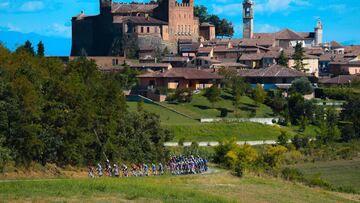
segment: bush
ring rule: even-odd
[[[289,168],[288,167],[284,168],[281,172],[281,176],[286,180],[291,181],[303,181],[304,179],[304,175],[300,170],[293,168]]]
[[[224,108],[222,108],[220,113],[220,117],[224,118],[227,117],[228,113],[228,110]]]
[[[178,142],[179,147],[180,146],[184,146],[185,138],[180,138]]]
[[[244,173],[244,169],[241,164],[242,163],[237,163],[235,169],[235,173],[237,177],[243,177]]]

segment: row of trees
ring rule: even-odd
[[[53,163],[63,166],[68,164],[73,165],[80,165],[93,164],[106,158],[116,161],[127,161],[136,162],[162,160],[167,153],[162,143],[171,139],[171,134],[160,127],[160,121],[157,115],[145,112],[128,113],[123,90],[134,84],[132,72],[127,69],[115,74],[103,74],[99,72],[96,64],[84,57],[71,61],[66,66],[59,60],[36,56],[25,46],[19,47],[15,52],[11,52],[1,44],[0,46],[0,170],[6,161],[14,161],[19,165],[28,165],[32,162],[37,162],[42,164]]]

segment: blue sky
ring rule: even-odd
[[[98,13],[98,4],[99,0],[0,0],[0,40],[12,49],[21,44],[24,40],[29,39],[35,44],[40,40],[45,41],[46,51],[46,55],[69,55],[71,46],[71,17],[78,14],[83,10],[89,15]],[[298,31],[313,31],[317,19],[320,17],[324,25],[324,41],[336,40],[345,44],[360,44],[360,0],[255,0],[255,32],[273,32],[284,28],[288,28]],[[234,23],[236,32],[235,37],[241,37],[241,33],[242,27],[241,22],[242,0],[195,0],[196,4],[208,6],[209,12],[228,19]],[[123,0],[123,2],[129,2],[134,0]],[[138,0],[138,2],[148,2],[145,0]],[[119,3],[122,0],[114,0]]]

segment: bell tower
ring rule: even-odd
[[[320,19],[318,19],[315,29],[315,46],[320,46],[321,43],[322,45],[323,39],[323,25]]]
[[[254,24],[254,4],[252,0],[244,0],[243,3],[243,38],[253,38],[254,28],[253,30]]]
[[[100,14],[109,13],[111,12],[112,4],[112,0],[99,0],[100,2]]]

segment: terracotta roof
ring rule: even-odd
[[[321,55],[319,59],[319,61],[344,61],[344,55],[334,54],[328,53],[324,53],[326,54]]]
[[[319,47],[320,48],[305,48],[305,53],[312,55],[319,55],[319,56],[324,54],[324,50],[323,49]]]
[[[305,39],[314,39],[315,37],[315,32],[297,32],[298,36],[299,35]]]
[[[151,17],[137,16],[114,16],[114,23],[118,23],[129,22],[136,24],[141,24],[141,25],[145,24],[160,25],[166,25],[167,23],[167,22],[156,19]]]
[[[168,63],[141,63],[135,64],[136,63],[128,65],[132,68],[150,68],[154,67],[159,68],[167,68],[172,65]]]
[[[195,59],[205,60],[213,63],[221,63],[221,61],[208,57],[200,57],[202,56],[194,58]]]
[[[273,65],[269,67],[262,69],[256,69],[242,70],[238,70],[238,75],[244,77],[305,77],[309,76],[305,73],[295,70],[291,68],[287,68],[279,65]]]
[[[189,58],[187,57],[183,57],[171,56],[169,57],[163,57],[162,61],[165,62],[176,62],[174,61],[178,62],[176,61],[185,62],[189,60]]]
[[[284,29],[280,31],[275,33],[275,38],[279,40],[301,40],[305,38],[303,37],[297,33],[289,29]]]
[[[249,66],[245,64],[233,62],[223,62],[219,64],[215,64],[212,66],[217,67],[236,67],[245,68],[249,68]]]
[[[326,78],[319,80],[320,81],[318,83],[322,84],[326,84],[341,85],[351,84],[352,81],[356,80],[360,80],[360,76],[358,75],[339,75],[339,76],[332,78]]]
[[[198,53],[209,53],[214,49],[211,47],[199,47],[198,49]]]
[[[154,72],[149,72],[142,74],[137,77],[141,78],[175,78],[194,79],[222,79],[223,77],[215,73],[210,72],[193,68],[174,68],[163,72],[158,72],[160,71]]]
[[[240,61],[253,60],[261,60],[263,58],[264,54],[260,53],[261,54],[242,54],[239,59]]]
[[[113,3],[112,6],[112,13],[151,13],[157,6],[158,8],[158,4],[129,4],[117,3]]]
[[[205,23],[201,23],[200,26],[203,27],[214,27],[214,25],[207,22],[203,22]]]
[[[245,47],[252,46],[264,46],[266,47],[273,46],[275,39],[271,37],[262,37],[258,38],[248,39],[243,39],[239,42],[239,46]]]
[[[336,48],[334,49],[339,48],[343,48],[343,46],[339,43],[335,41],[331,41],[330,44],[331,48]]]

